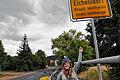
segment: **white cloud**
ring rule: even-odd
[[[61,34],[64,30],[68,30],[69,28],[70,27],[65,27],[65,25],[59,25],[61,26],[57,25],[56,27],[49,26],[49,28],[47,24],[47,27],[44,23],[40,23],[38,19],[36,18],[38,17],[34,17],[33,16],[32,21],[30,24],[26,25],[26,27],[19,32],[22,33],[21,35],[25,33],[26,35],[27,33],[28,37],[31,49],[34,51],[32,52],[35,52],[39,49],[45,50],[46,54],[48,55],[52,55],[51,45],[52,43],[51,42],[51,38],[54,38]]]
[[[16,53],[18,48],[19,48],[20,41],[14,41],[6,39],[3,39],[2,41],[4,45],[5,51],[9,54],[7,55],[12,55],[13,56],[18,55]]]
[[[32,15],[36,14],[35,13],[33,9],[33,7],[31,3],[27,0],[0,0],[0,7],[1,5],[0,10],[0,21],[5,21],[8,19],[6,18],[10,16],[17,17],[19,19],[23,20],[24,23],[26,23],[30,20],[25,16],[23,14]]]
[[[6,39],[18,41],[20,38],[19,33],[19,29],[24,26],[23,25],[21,22],[21,20],[19,20],[15,17],[9,16],[7,19],[7,21],[0,22],[0,29],[1,27],[0,32],[0,38],[2,39]]]
[[[22,40],[22,36],[25,34],[27,34],[29,42],[29,45],[33,52],[34,53],[39,49],[41,49],[45,51],[47,55],[52,55],[51,44],[52,46],[51,39],[52,38],[54,38],[61,34],[63,31],[67,31],[70,29],[74,29],[74,28],[85,33],[87,33],[83,30],[86,28],[86,22],[80,23],[82,22],[75,23],[71,22],[68,16],[68,5],[66,0],[56,0],[52,1],[48,0],[22,0],[22,2],[19,0],[13,0],[16,2],[13,2],[11,1],[9,5],[4,5],[4,7],[2,9],[8,10],[10,5],[11,6],[14,3],[16,3],[12,6],[16,8],[11,8],[9,9],[13,11],[10,13],[6,11],[2,10],[1,14],[2,13],[5,13],[5,15],[0,15],[0,19],[1,18],[6,18],[3,20],[1,19],[0,22],[0,39],[2,39],[5,49],[10,55],[16,55],[16,52],[19,47],[20,43],[20,40]],[[1,5],[6,4],[4,3],[6,2],[2,1]],[[8,0],[4,0],[8,2],[10,1]],[[20,4],[23,7],[19,7]],[[1,11],[1,7],[0,9]],[[29,5],[26,5],[27,4]],[[6,15],[7,14],[9,15]],[[21,16],[23,17],[20,17]]]
[[[55,25],[62,24],[66,23],[66,19],[68,18],[67,14],[68,16],[68,8],[67,4],[68,6],[67,0],[53,0],[55,1],[47,0],[42,0],[40,3],[39,7],[37,11],[38,13],[38,17],[40,21],[49,25]]]

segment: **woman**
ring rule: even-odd
[[[57,80],[78,80],[77,76],[77,72],[80,66],[81,60],[82,60],[82,56],[83,48],[80,48],[79,53],[78,62],[77,60],[76,66],[75,64],[73,68],[72,69],[72,64],[70,60],[66,57],[63,59],[62,64],[63,69],[59,74],[57,78]]]

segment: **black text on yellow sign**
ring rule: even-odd
[[[79,19],[92,18],[111,17],[111,13],[112,14],[110,10],[110,6],[108,2],[108,0],[70,0],[71,12],[71,16],[73,20]]]

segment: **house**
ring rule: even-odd
[[[57,62],[58,64],[58,60],[59,58],[55,55],[51,55],[53,56],[48,56],[47,59],[48,66],[53,66],[51,67],[55,66],[58,66]]]

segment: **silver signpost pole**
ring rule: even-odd
[[[92,31],[94,42],[95,49],[96,57],[98,60],[99,58],[99,53],[97,41],[95,29],[94,19],[92,19],[94,18],[90,19],[92,26]],[[97,64],[98,68],[98,74],[99,80],[102,80],[102,75],[101,68],[100,64]]]

